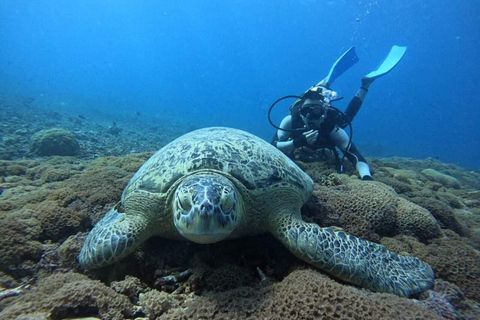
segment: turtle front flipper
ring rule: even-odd
[[[430,266],[419,259],[411,256],[403,256],[395,254],[381,245],[348,235],[342,231],[335,232],[330,228],[322,228],[313,223],[308,223],[290,214],[278,215],[273,223],[271,231],[294,255],[303,260],[342,280],[374,291],[391,293],[406,297],[424,291],[433,285],[434,275]]]
[[[147,224],[146,219],[140,215],[128,215],[117,211],[120,206],[119,202],[96,224],[87,237],[79,255],[79,262],[82,267],[86,269],[92,269],[101,267],[115,262],[130,254],[146,240],[145,236]]]

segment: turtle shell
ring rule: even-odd
[[[212,127],[193,131],[180,137],[166,145],[152,156],[137,172],[129,182],[122,195],[122,200],[134,190],[143,190],[162,195],[168,193],[171,187],[181,178],[201,170],[212,170],[217,171],[227,177],[233,177],[241,183],[247,191],[258,196],[272,188],[295,188],[307,199],[310,195],[313,188],[313,183],[310,177],[280,151],[272,145],[253,135],[237,129],[218,127]]]

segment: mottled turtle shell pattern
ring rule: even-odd
[[[293,189],[303,196],[303,202],[309,198],[313,189],[313,180],[280,151],[260,138],[241,130],[221,127],[212,127],[194,131],[182,136],[168,144],[156,153],[141,167],[130,181],[122,194],[122,200],[135,190],[141,190],[164,195],[180,178],[201,170],[214,170],[222,173],[226,176],[235,178],[253,195],[252,199],[263,201],[260,196],[268,190],[282,188]]]

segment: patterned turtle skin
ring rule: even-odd
[[[209,243],[270,232],[298,258],[342,280],[374,291],[391,293],[406,297],[425,290],[433,285],[434,275],[429,265],[415,257],[398,255],[387,250],[384,246],[351,236],[343,232],[321,227],[316,224],[304,222],[301,216],[301,207],[309,198],[313,190],[313,180],[278,149],[257,137],[246,132],[229,128],[213,127],[193,131],[176,139],[155,153],[136,173],[123,191],[121,199],[95,226],[87,237],[79,256],[80,265],[86,269],[98,268],[115,262],[130,254],[149,238],[155,236],[172,239],[186,239],[199,243]]]

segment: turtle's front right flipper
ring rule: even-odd
[[[79,255],[79,262],[82,267],[86,269],[93,269],[108,265],[119,260],[133,252],[141,243],[145,241],[145,231],[147,224],[143,216],[134,216],[119,212],[120,205],[122,204],[118,203],[96,224],[87,237]]]
[[[330,228],[322,228],[315,224],[305,222],[300,219],[288,214],[279,216],[272,227],[272,233],[297,257],[344,281],[355,284],[374,291],[390,293],[406,297],[424,291],[433,285],[434,275],[430,266],[417,258],[410,256],[402,256],[391,252],[381,245],[348,235],[342,231],[335,232]]]

